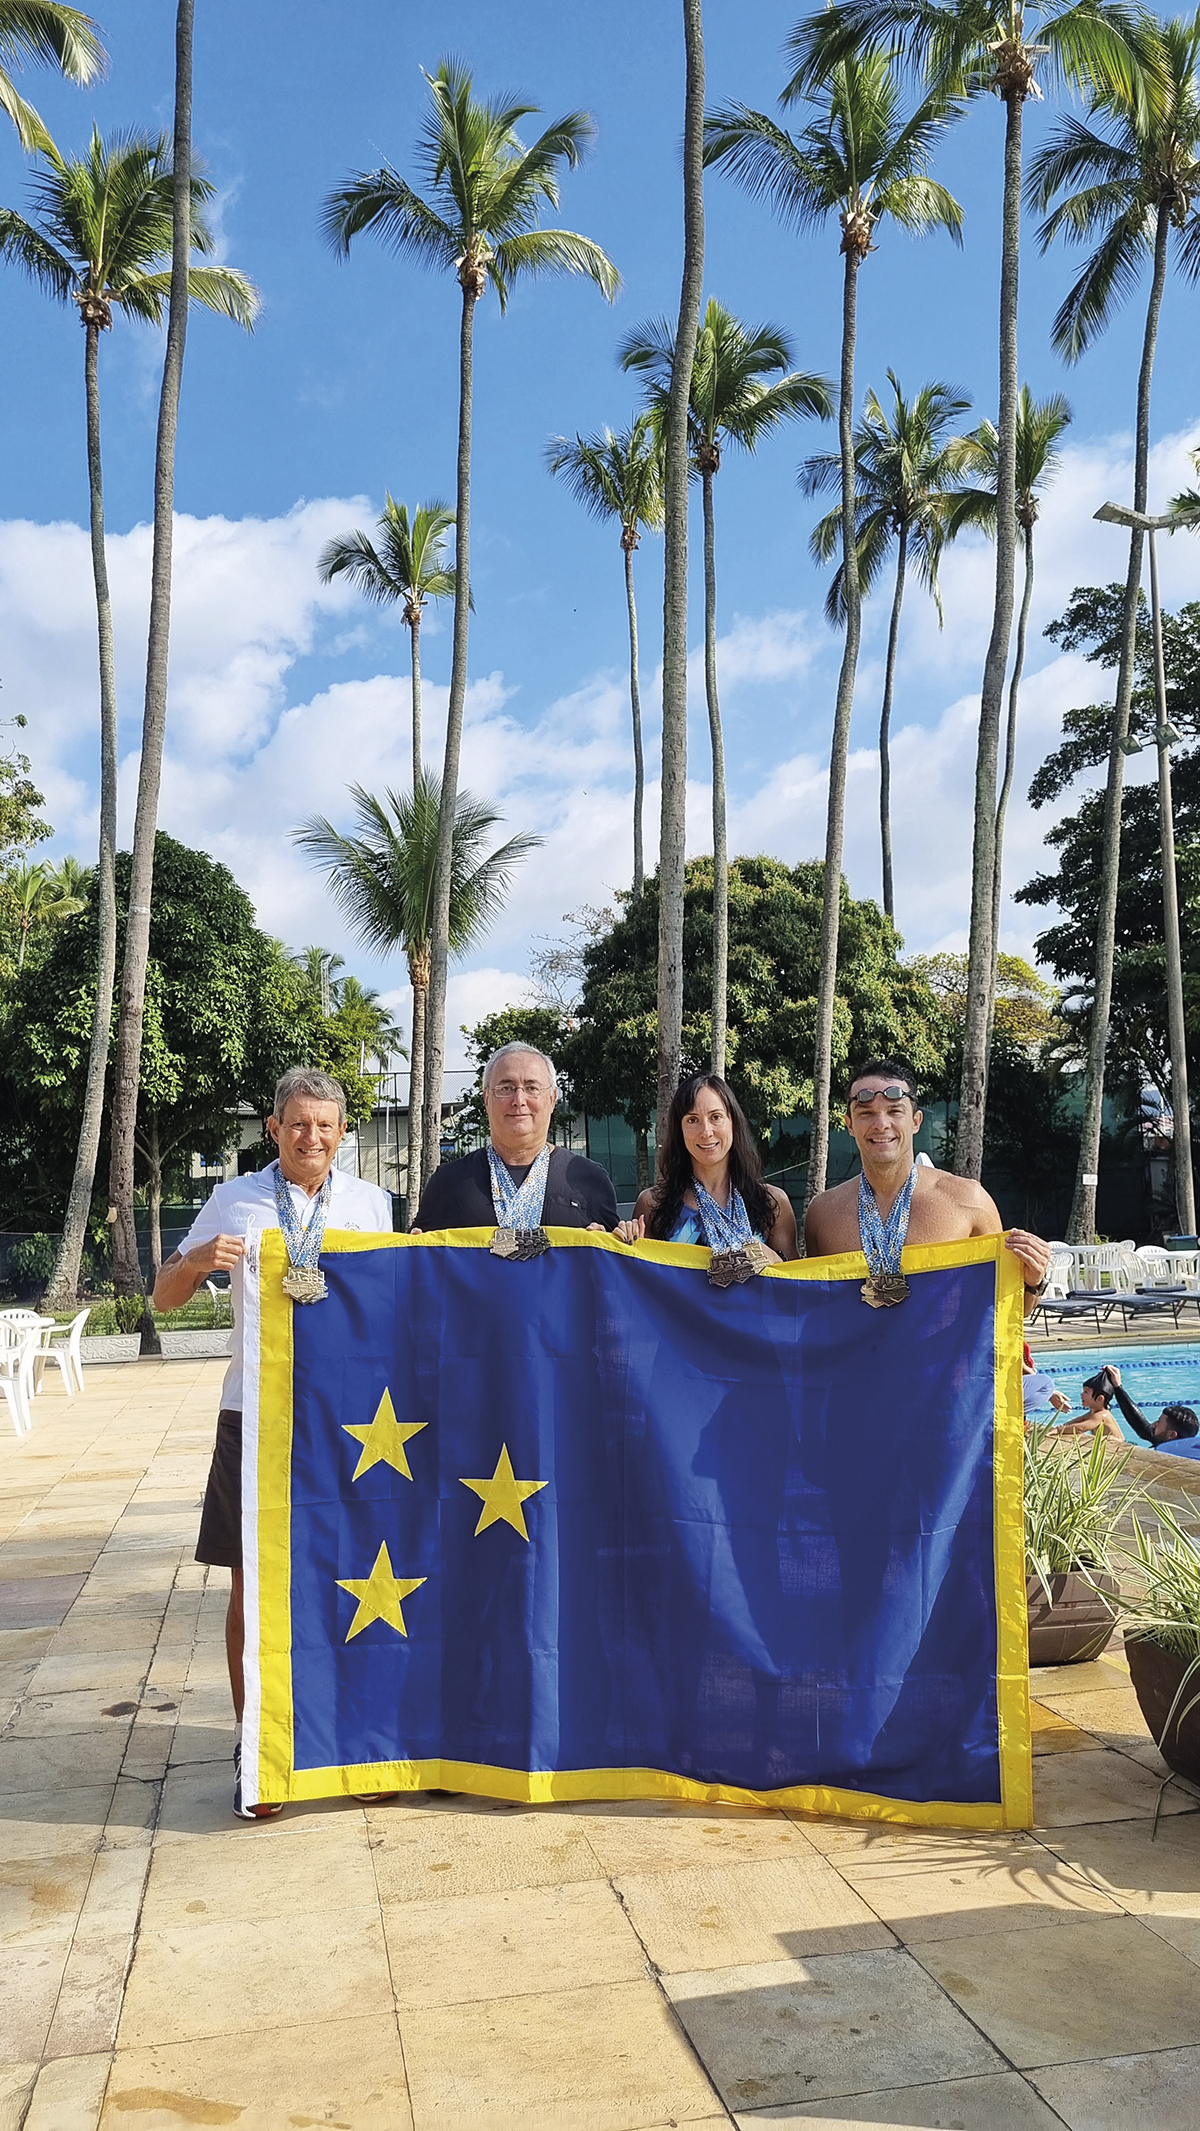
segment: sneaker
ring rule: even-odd
[[[233,1750],[234,1782],[232,1809],[235,1816],[249,1820],[263,1819],[273,1817],[282,1811],[282,1803],[264,1804],[245,1806],[242,1800],[241,1739],[235,1741]]]

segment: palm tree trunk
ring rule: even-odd
[[[460,380],[457,466],[455,580],[452,663],[432,898],[431,962],[427,1010],[424,1103],[422,1133],[424,1179],[429,1180],[440,1162],[453,844],[468,663],[470,596],[469,573],[469,529],[473,365],[473,319],[479,291],[468,264],[464,262],[460,335]]]
[[[647,1132],[640,1130],[635,1130],[635,1151],[636,1179],[638,1194],[650,1185],[650,1173]]]
[[[407,958],[413,993],[412,1027],[410,1049],[410,1076],[408,1138],[408,1226],[414,1222],[424,1182],[423,1141],[423,1105],[424,1099],[428,977],[428,955],[411,952]]]
[[[633,873],[632,894],[635,901],[641,898],[644,886],[643,816],[644,802],[644,766],[641,719],[638,634],[634,584],[632,548],[626,544],[623,535],[625,578],[630,644],[630,688],[634,760]]]
[[[1142,569],[1143,531],[1139,526],[1131,530],[1121,647],[1103,817],[1100,890],[1078,1169],[1066,1240],[1086,1242],[1095,1234],[1097,1186],[1107,1044],[1115,950],[1115,932],[1121,837],[1124,758],[1135,669],[1138,604]],[[1158,325],[1166,276],[1171,207],[1169,201],[1160,203],[1157,216],[1153,274],[1147,310],[1137,396],[1134,510],[1146,512],[1151,391]]]
[[[838,683],[831,750],[823,888],[812,1118],[806,1204],[825,1188],[828,1155],[833,1026],[835,1006],[848,747],[861,625],[861,615],[855,519],[855,465],[853,435],[857,276],[860,260],[856,247],[844,243],[843,320],[839,412],[842,489],[842,558],[846,636]]]
[[[728,878],[725,760],[717,684],[715,539],[713,473],[707,470],[702,474],[705,598],[705,679],[712,754],[713,914],[711,1070],[724,1078],[727,1028]]]
[[[178,0],[176,27],[176,72],[173,156],[174,198],[170,300],[156,446],[153,550],[145,699],[113,1096],[110,1183],[114,1285],[117,1294],[135,1294],[143,1288],[133,1214],[134,1149],[153,882],[154,853],[166,718],[171,591],[175,444],[188,312],[188,275],[191,245],[191,144],[193,0]]]
[[[956,1174],[978,1179],[982,1168],[989,1032],[994,989],[993,901],[996,860],[997,767],[1004,684],[1011,635],[1015,585],[1015,549],[1016,439],[1019,385],[1017,335],[1023,111],[1024,91],[1014,87],[1005,95],[1006,117],[1000,301],[996,562],[994,613],[982,684],[975,785],[972,889],[967,998],[955,1163]]]
[[[419,640],[420,632],[420,615],[410,624],[411,646],[411,730],[413,789],[415,795],[422,771],[421,673]]]
[[[684,256],[665,433],[664,498],[664,596],[658,966],[657,971],[657,1135],[659,1148],[665,1146],[668,1112],[678,1083],[682,1048],[684,876],[686,830],[687,706],[688,411],[703,288],[704,248],[703,158],[704,64],[702,0],[682,0],[686,73],[683,169]]]
[[[77,1299],[83,1248],[86,1239],[102,1125],[115,976],[117,935],[115,878],[118,784],[117,702],[112,614],[106,561],[98,372],[99,327],[86,327],[85,374],[92,566],[97,613],[100,697],[101,777],[98,870],[98,945],[96,997],[79,1140],[60,1247],[45,1300],[50,1308],[70,1309]]]
[[[1024,531],[1024,577],[1022,598],[1018,621],[1014,661],[1009,690],[1004,770],[996,811],[992,917],[992,955],[994,971],[998,971],[1000,930],[1003,894],[1003,842],[1007,807],[1014,778],[1019,688],[1023,672],[1034,577],[1033,529],[1026,524]],[[996,979],[994,974],[988,1037],[989,1054],[995,1015]]]
[[[893,700],[899,624],[905,587],[908,534],[907,521],[899,526],[896,581],[890,620],[886,660],[884,691],[880,722],[880,795],[882,886],[885,915],[894,921],[894,896],[890,801],[890,720]]]
[[[152,1287],[162,1266],[161,1216],[162,1198],[162,1154],[157,1116],[151,1115],[145,1126],[145,1149],[147,1164],[148,1245],[149,1253],[149,1280]]]

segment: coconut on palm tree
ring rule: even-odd
[[[1028,192],[1042,212],[1054,205],[1039,233],[1044,249],[1058,236],[1094,247],[1054,320],[1053,342],[1068,361],[1076,361],[1105,329],[1146,264],[1150,272],[1137,391],[1133,509],[1146,514],[1151,394],[1158,328],[1172,246],[1177,267],[1190,282],[1200,274],[1200,81],[1200,15],[1163,23],[1146,20],[1137,34],[1143,76],[1158,82],[1162,94],[1150,103],[1137,84],[1105,86],[1093,99],[1088,122],[1066,119],[1031,163]],[[1105,791],[1100,888],[1078,1167],[1067,1238],[1088,1241],[1093,1234],[1114,954],[1124,766],[1134,674],[1144,531],[1136,525],[1131,531],[1113,724]]]
[[[642,529],[658,531],[663,524],[662,463],[661,440],[650,414],[639,415],[628,429],[615,434],[610,428],[588,437],[552,437],[545,450],[548,472],[563,476],[576,499],[596,518],[620,522],[629,637],[630,689],[634,761],[633,848],[632,895],[639,900],[644,888],[643,814],[644,776],[639,669],[638,629],[633,564]]]
[[[1034,581],[1034,529],[1039,513],[1041,491],[1059,468],[1058,441],[1073,417],[1064,395],[1055,394],[1042,401],[1034,400],[1026,383],[1018,397],[1016,445],[1016,519],[1022,539],[1024,572],[1013,662],[1009,685],[1003,773],[996,809],[992,912],[992,953],[998,970],[999,942],[1003,887],[1003,848],[1006,814],[1015,772],[1018,701],[1026,653],[1028,624]],[[969,524],[995,534],[1000,454],[997,427],[985,419],[965,440],[958,459],[962,476],[984,480],[984,487],[964,487],[949,508],[948,537],[953,537]]]
[[[0,105],[15,125],[23,150],[55,155],[57,151],[38,113],[17,91],[11,70],[29,59],[55,66],[65,78],[85,86],[102,74],[108,58],[97,36],[95,22],[80,10],[48,0],[0,0]]]
[[[410,523],[407,505],[395,502],[388,492],[374,542],[362,529],[329,542],[318,560],[318,574],[325,584],[344,574],[374,603],[404,602],[404,621],[409,629],[411,645],[411,740],[414,790],[423,770],[421,703],[420,630],[425,602],[453,596],[456,570],[446,562],[446,538],[454,523],[454,513],[437,500],[418,507]]]
[[[427,1113],[422,1086],[427,1008],[430,987],[441,798],[439,778],[422,772],[412,795],[387,790],[381,800],[358,784],[349,787],[356,814],[355,832],[343,835],[322,817],[313,817],[294,832],[294,840],[324,869],[338,903],[362,939],[375,948],[400,948],[406,956],[413,995],[407,1196],[414,1213],[423,1185],[437,1164],[424,1133]],[[490,806],[461,790],[456,797],[451,876],[449,952],[459,957],[477,943],[503,905],[514,868],[544,841],[540,836],[521,832],[488,854],[483,848],[502,817]]]
[[[51,149],[31,181],[32,215],[0,209],[0,256],[21,267],[59,301],[76,307],[83,330],[91,549],[98,632],[101,753],[99,872],[99,949],[96,1003],[79,1144],[59,1259],[47,1294],[56,1305],[68,1307],[76,1292],[94,1181],[110,1036],[116,953],[115,848],[117,825],[118,719],[113,624],[106,558],[99,380],[99,341],[118,315],[161,325],[170,278],[174,182],[170,143],[139,131],[105,143],[94,128],[89,148],[81,158],[64,158]],[[200,264],[189,268],[189,298],[251,329],[259,300],[247,277],[224,265]],[[193,250],[203,259],[214,247],[203,209],[215,191],[208,179],[192,175]]]
[[[1025,101],[1041,96],[1036,74],[1086,87],[1104,85],[1143,98],[1154,87],[1139,61],[1136,32],[1139,10],[1110,0],[975,0],[840,0],[798,23],[788,46],[797,66],[784,98],[800,97],[837,78],[838,68],[867,54],[886,55],[917,70],[933,97],[951,101],[986,93],[997,95],[1006,107],[999,305],[999,491],[1011,495],[1016,486],[1017,326],[1023,119]],[[969,986],[955,1164],[958,1173],[978,1178],[982,1161],[988,1039],[995,979],[991,946],[999,738],[1015,597],[1016,520],[1005,511],[997,523],[994,609],[982,685],[975,784]]]
[[[560,166],[577,167],[594,133],[593,121],[583,112],[567,113],[526,149],[516,129],[538,106],[502,99],[476,100],[470,70],[448,59],[428,79],[432,105],[419,136],[415,158],[427,191],[422,196],[390,166],[359,173],[326,199],[322,227],[337,252],[346,257],[356,236],[371,229],[393,247],[455,276],[460,288],[458,453],[455,515],[456,545],[453,645],[432,918],[424,1136],[433,1168],[440,1157],[440,1128],[454,828],[467,677],[473,345],[474,312],[491,279],[503,312],[511,285],[520,278],[562,273],[585,275],[611,300],[620,282],[616,269],[598,244],[569,230],[540,227],[542,210],[558,208]]]
[[[895,373],[888,370],[893,405],[886,411],[872,389],[867,392],[863,420],[854,437],[857,566],[860,594],[868,594],[880,576],[894,539],[896,546],[896,568],[888,634],[879,739],[882,884],[884,910],[889,919],[895,916],[890,805],[890,735],[900,618],[910,560],[935,603],[940,627],[943,617],[937,570],[947,534],[949,503],[958,486],[962,440],[945,435],[950,423],[970,408],[970,400],[941,382],[922,387],[911,401],[906,399]],[[841,482],[840,454],[812,454],[799,469],[799,486],[808,496],[831,490]],[[837,508],[820,521],[810,537],[810,551],[816,561],[831,562],[840,545],[841,513]],[[843,571],[838,567],[826,601],[826,617],[834,624],[844,621]]]
[[[705,678],[712,753],[712,808],[714,855],[711,1069],[724,1077],[727,1036],[728,888],[727,816],[724,746],[718,691],[714,486],[726,442],[753,453],[764,434],[805,413],[825,420],[832,414],[832,390],[825,378],[791,370],[793,349],[784,331],[768,324],[749,330],[714,298],[710,298],[697,333],[688,410],[689,448],[693,469],[700,479],[703,504],[705,596]],[[629,332],[618,354],[623,368],[642,374],[651,411],[660,427],[665,420],[674,365],[674,341],[668,322],[662,319]]]
[[[885,220],[918,233],[939,226],[960,242],[962,211],[948,191],[928,175],[929,159],[954,107],[941,91],[926,97],[906,119],[902,114],[898,75],[885,55],[847,52],[813,88],[814,119],[797,138],[765,115],[736,104],[713,115],[706,125],[706,162],[723,164],[754,196],[767,199],[786,222],[803,229],[836,219],[844,263],[839,408],[843,593],[846,636],[838,683],[831,748],[814,1071],[814,1100],[807,1189],[809,1199],[824,1189],[827,1164],[847,761],[861,622],[855,501],[854,388],[858,275]],[[785,93],[785,102],[800,94],[793,83]]]

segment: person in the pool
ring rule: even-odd
[[[1173,1404],[1163,1408],[1157,1420],[1152,1424],[1123,1387],[1119,1368],[1108,1363],[1102,1370],[1083,1384],[1081,1395],[1085,1412],[1060,1426],[1056,1432],[1067,1434],[1102,1434],[1121,1443],[1125,1440],[1111,1411],[1110,1400],[1114,1399],[1126,1422],[1142,1440],[1157,1449],[1175,1441],[1193,1438],[1200,1434],[1200,1420],[1190,1407]]]

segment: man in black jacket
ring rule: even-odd
[[[425,1186],[412,1232],[504,1225],[496,1199],[491,1154],[502,1166],[515,1191],[521,1188],[546,1147],[558,1092],[553,1061],[538,1051],[516,1043],[503,1046],[486,1062],[483,1078],[483,1097],[489,1121],[490,1145],[439,1167]],[[601,1166],[563,1147],[550,1152],[539,1225],[612,1230],[619,1216],[611,1178]]]

